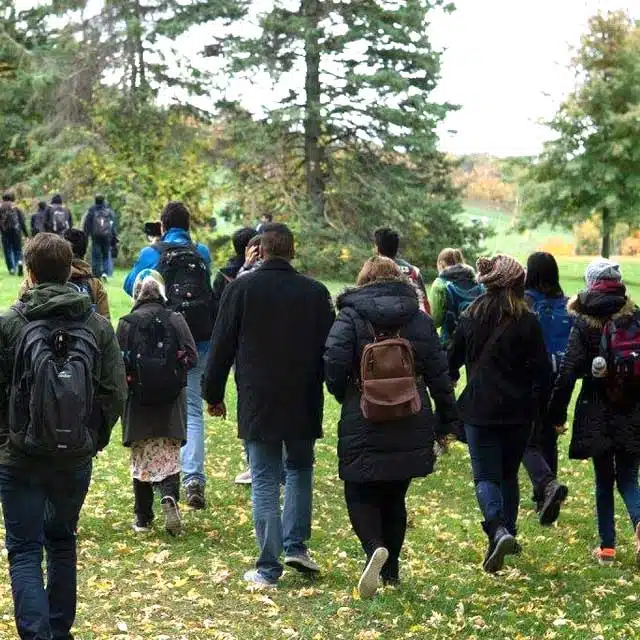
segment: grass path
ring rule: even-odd
[[[92,487],[81,518],[79,534],[79,603],[76,639],[166,640],[195,639],[303,638],[307,640],[349,640],[419,638],[485,638],[489,639],[562,638],[640,638],[640,575],[632,566],[631,528],[618,499],[619,560],[612,569],[600,569],[588,556],[596,540],[591,465],[567,461],[565,440],[559,468],[572,493],[557,527],[541,529],[531,508],[529,483],[522,477],[521,536],[525,551],[498,576],[486,576],[479,568],[484,549],[466,449],[459,445],[443,458],[434,476],[413,482],[409,495],[410,524],[402,564],[402,587],[384,591],[375,601],[359,601],[353,594],[362,564],[361,550],[349,526],[336,465],[336,425],[340,408],[331,400],[326,401],[325,438],[317,445],[312,550],[324,573],[315,583],[287,570],[276,592],[251,592],[241,578],[255,557],[249,490],[232,485],[232,478],[242,467],[241,445],[235,436],[235,421],[207,421],[208,510],[184,513],[184,535],[176,540],[169,539],[158,526],[148,537],[138,537],[130,530],[132,503],[127,454],[120,444],[120,429],[116,427],[110,447],[96,461]],[[5,552],[0,558],[0,639],[15,637]],[[109,287],[115,318],[129,310],[128,299],[120,291],[121,275]],[[0,309],[14,302],[18,282],[0,275]],[[578,289],[581,264],[573,261],[563,266],[568,290]],[[626,267],[631,280],[640,283],[640,264]],[[236,400],[230,387],[228,403],[232,408]]]

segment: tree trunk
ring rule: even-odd
[[[320,144],[321,130],[321,122],[320,47],[319,40],[320,0],[301,0],[301,12],[306,17],[305,34],[305,64],[306,68],[305,85],[306,96],[304,129],[305,137],[305,173],[308,196],[310,200],[313,212],[317,216],[323,216],[325,207],[324,146]]]
[[[609,258],[611,253],[611,239],[613,222],[611,213],[608,207],[604,207],[602,210],[602,256],[605,258]]]

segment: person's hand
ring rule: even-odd
[[[226,419],[227,413],[226,407],[224,401],[216,404],[208,404],[208,414],[212,417],[221,418]]]
[[[565,422],[564,424],[558,425],[555,426],[555,430],[557,434],[561,435],[566,433],[567,431],[567,427]]]
[[[249,247],[245,250],[245,265],[249,266],[255,264],[259,257],[259,246],[253,246]]]

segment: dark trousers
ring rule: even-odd
[[[70,632],[76,613],[77,570],[76,563],[76,529],[80,512],[89,487],[92,467],[89,462],[83,469],[72,471],[27,471],[4,465],[0,466],[0,494],[4,516],[6,541],[17,631],[22,640],[72,640]],[[43,549],[46,550],[47,585],[45,590],[42,567]]]
[[[533,488],[535,501],[540,503],[544,498],[544,491],[549,482],[556,479],[558,467],[558,448],[557,444],[558,436],[553,427],[545,425],[538,441],[527,446],[523,459],[523,464],[530,478]]]
[[[139,519],[146,524],[150,524],[154,518],[153,510],[154,494],[154,489],[158,494],[161,499],[166,496],[173,497],[177,503],[179,500],[180,482],[180,478],[179,474],[174,474],[157,483],[144,482],[133,478],[134,504],[134,512]]]
[[[614,548],[616,543],[614,517],[614,486],[616,486],[623,499],[634,529],[640,524],[640,488],[638,484],[639,459],[620,452],[609,451],[593,459],[596,485],[596,506],[599,532],[602,548]]]
[[[18,266],[22,261],[22,237],[20,231],[14,230],[2,233],[2,243],[7,269],[10,273],[14,274]]]
[[[113,265],[111,255],[111,238],[98,238],[92,237],[92,266],[93,274],[99,278],[102,274],[106,274],[108,276],[112,276],[113,272]]]
[[[410,483],[408,479],[395,482],[375,482],[359,483],[346,481],[344,485],[345,498],[350,521],[368,559],[378,547],[385,547],[389,552],[389,558],[382,571],[383,580],[398,580],[399,568],[399,558],[406,534],[407,518],[405,499]]]
[[[483,526],[488,536],[492,537],[498,526],[505,526],[513,536],[518,532],[516,527],[520,496],[519,491],[518,472],[530,435],[531,429],[529,425],[474,426],[465,424],[465,429],[471,460],[477,499],[484,518]]]

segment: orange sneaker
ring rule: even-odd
[[[616,556],[616,550],[612,548],[604,548],[596,547],[593,551],[593,555],[598,561],[601,566],[611,566],[615,560]]]
[[[636,565],[640,568],[640,523],[638,523],[635,533],[635,551]]]

